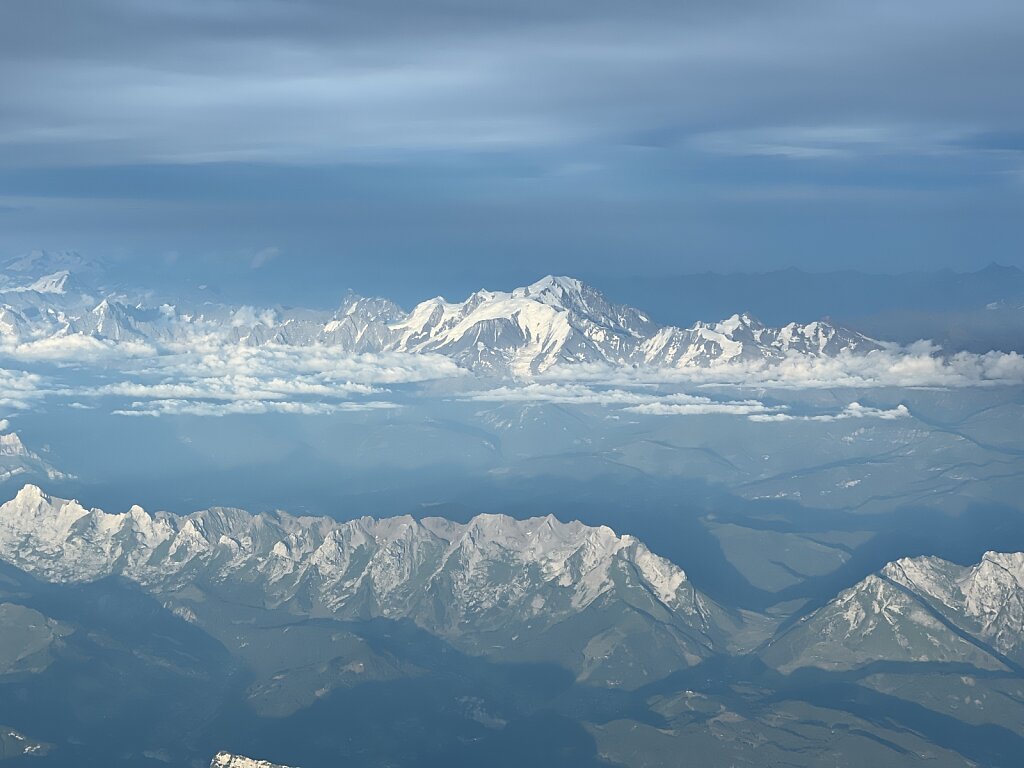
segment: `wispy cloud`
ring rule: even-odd
[[[125,341],[117,342],[79,334],[71,334],[63,336],[54,336],[32,341],[18,343],[7,340],[0,341],[0,354],[24,362],[52,362],[86,366],[119,359],[142,358],[150,359],[157,355],[157,350],[150,344],[133,341]]]
[[[257,251],[252,257],[250,261],[250,267],[253,269],[259,269],[271,261],[279,257],[284,252],[278,246],[270,246]]]
[[[472,392],[462,395],[464,399],[487,402],[509,402],[514,403],[543,402],[570,405],[593,405],[620,408],[627,412],[651,415],[697,415],[714,413],[740,415],[777,412],[780,408],[771,408],[756,400],[714,400],[708,397],[681,392],[661,393],[613,388],[600,388],[577,384],[533,383],[516,386],[505,386],[483,391]]]
[[[967,128],[946,127],[938,129],[925,125],[853,125],[769,126],[717,131],[698,134],[691,139],[691,145],[700,151],[739,156],[776,156],[799,160],[827,158],[851,158],[859,155],[876,154],[962,154],[972,150],[965,141],[975,133]]]
[[[995,387],[1024,385],[1024,357],[1017,353],[1000,353],[943,355],[936,346],[922,341],[904,348],[893,344],[867,353],[821,357],[793,354],[779,361],[755,361],[676,369],[577,364],[557,366],[532,381],[508,381],[488,387],[444,355],[407,353],[351,354],[326,344],[249,346],[216,336],[198,336],[186,342],[163,342],[159,347],[135,342],[114,342],[75,334],[18,344],[7,341],[0,352],[28,367],[41,366],[47,373],[0,369],[0,406],[18,410],[55,396],[80,408],[103,399],[128,400],[130,405],[115,405],[117,414],[173,415],[223,415],[229,413],[327,413],[384,408],[410,398],[452,397],[464,401],[508,403],[538,402],[597,407],[650,416],[729,414],[761,421],[811,420],[826,421],[852,418],[890,419],[907,417],[906,409],[878,410],[853,402],[839,413],[799,415],[765,401],[764,391],[836,389]]]
[[[133,402],[129,408],[113,410],[113,415],[130,416],[148,416],[152,417],[184,415],[211,417],[219,417],[231,415],[258,415],[270,413],[319,416],[347,412],[386,410],[401,407],[394,403],[383,401],[367,401],[356,403],[347,402],[341,403],[278,401],[240,399],[227,402],[214,402],[186,399],[160,399]]]
[[[843,353],[833,357],[813,357],[794,353],[778,361],[753,361],[731,362],[711,366],[673,369],[623,369],[602,365],[571,365],[551,369],[541,377],[547,381],[595,383],[610,386],[645,384],[651,385],[730,386],[775,389],[811,389],[900,387],[968,387],[1018,385],[1024,383],[1024,356],[1016,352],[960,353],[945,357],[939,348],[929,342],[918,342],[905,347],[893,345],[864,354]]]
[[[807,421],[832,422],[853,419],[871,418],[885,420],[891,420],[907,418],[911,416],[909,409],[903,404],[891,409],[878,408],[862,405],[857,402],[852,402],[841,411],[833,414],[797,415],[783,413],[765,414],[755,414],[750,416],[751,420],[762,422]]]
[[[0,407],[8,409],[23,410],[30,408],[36,402],[43,399],[49,392],[44,378],[40,375],[23,371],[0,368]]]

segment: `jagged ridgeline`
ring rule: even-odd
[[[461,302],[450,302],[440,297],[424,301],[407,312],[390,300],[347,294],[336,311],[241,307],[198,301],[158,302],[145,292],[110,288],[76,254],[39,254],[9,263],[0,282],[0,337],[11,344],[77,335],[112,341],[161,345],[209,337],[252,346],[326,344],[351,353],[432,353],[448,357],[460,366],[480,374],[530,377],[560,365],[591,364],[661,368],[704,367],[728,363],[770,363],[791,356],[827,357],[879,350],[880,342],[823,321],[772,328],[743,313],[720,322],[698,323],[688,328],[658,325],[644,311],[611,302],[600,292],[574,278],[550,276],[510,292],[480,290]]]
[[[224,752],[220,752],[214,757],[209,768],[288,768],[290,767],[268,762],[231,754]]]
[[[651,553],[638,539],[576,522],[480,515],[463,524],[436,518],[364,518],[348,521],[214,508],[182,516],[133,508],[115,515],[55,497],[30,484],[0,508],[0,719],[0,742],[10,756],[54,755],[59,766],[92,754],[94,765],[123,752],[122,764],[206,764],[213,753],[216,768],[330,764],[372,753],[397,765],[417,765],[417,754],[430,750],[430,765],[445,765],[445,754],[494,756],[522,746],[525,763],[539,757],[542,765],[602,765],[595,755],[629,767],[671,764],[672,754],[694,755],[699,765],[823,765],[837,753],[870,755],[884,765],[911,766],[925,753],[939,765],[1010,765],[1024,739],[1024,554],[990,552],[972,566],[926,556],[892,562],[818,608],[777,628],[785,613],[777,606],[763,616],[723,606],[704,595],[677,566]]]
[[[1024,553],[987,552],[977,565],[963,566],[935,557],[906,558],[896,561],[847,590],[770,644],[763,658],[786,673],[801,667],[817,667],[833,670],[851,669],[877,662],[935,662],[970,665],[980,669],[1019,673],[1024,672]]]
[[[241,510],[216,508],[182,516],[146,512],[137,506],[122,514],[111,514],[52,497],[30,484],[0,508],[0,558],[35,577],[51,582],[86,582],[116,576],[136,583],[176,613],[219,637],[225,632],[223,606],[254,607],[296,617],[356,620],[407,620],[467,652],[503,661],[547,661],[571,669],[580,680],[632,688],[726,650],[746,621],[741,613],[723,608],[696,589],[678,566],[653,554],[635,537],[616,535],[610,528],[560,522],[551,516],[520,521],[503,515],[480,515],[463,525],[439,518],[363,518],[346,522],[276,513],[253,515]]]

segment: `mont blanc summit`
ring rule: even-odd
[[[460,303],[438,297],[421,302],[407,312],[390,300],[346,295],[337,310],[239,306],[203,302],[153,303],[148,292],[123,288],[105,295],[99,286],[72,292],[70,285],[80,283],[70,269],[35,276],[31,266],[52,267],[51,260],[37,259],[7,267],[6,288],[0,291],[0,340],[10,345],[89,338],[114,343],[148,344],[157,352],[163,345],[213,339],[252,347],[325,345],[341,352],[435,354],[449,358],[460,367],[480,375],[529,379],[558,370],[597,365],[618,368],[680,369],[732,364],[773,364],[788,358],[816,358],[865,353],[881,348],[879,343],[855,332],[822,321],[771,328],[744,314],[687,328],[660,325],[641,310],[616,303],[576,278],[550,276],[510,292],[479,290]]]

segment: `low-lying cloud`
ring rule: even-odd
[[[160,399],[133,402],[130,407],[113,411],[113,415],[130,416],[146,416],[157,417],[167,415],[213,416],[279,414],[304,415],[327,415],[345,412],[385,410],[400,407],[394,403],[383,401],[349,402],[338,403],[240,399],[226,402],[217,402],[183,399]]]
[[[765,400],[763,392],[838,389],[993,387],[1024,384],[1024,357],[1017,353],[957,354],[945,357],[935,345],[923,341],[906,347],[892,345],[864,354],[843,354],[833,357],[789,356],[779,361],[729,362],[703,367],[673,369],[580,364],[558,366],[530,380],[505,380],[489,387],[444,355],[395,352],[352,354],[326,344],[248,346],[212,336],[154,345],[132,341],[117,342],[75,334],[3,346],[1,354],[40,372],[0,369],[0,408],[25,409],[42,400],[59,396],[76,407],[91,406],[104,397],[130,401],[116,407],[116,414],[173,415],[205,415],[281,413],[320,414],[394,407],[403,398],[454,398],[461,401],[598,406],[644,416],[729,414],[762,422],[800,420],[827,421],[854,418],[892,419],[907,416],[906,409],[879,410],[854,403],[835,413],[798,415]],[[729,397],[730,388],[744,395]]]
[[[863,405],[855,401],[846,406],[842,411],[832,414],[796,415],[785,413],[774,413],[754,414],[750,416],[750,420],[762,422],[805,421],[831,422],[852,419],[872,418],[884,420],[893,420],[911,417],[909,409],[903,403],[892,409],[877,408]]]
[[[952,388],[1024,384],[1024,355],[994,351],[983,354],[962,352],[947,357],[933,343],[921,341],[907,346],[892,345],[863,354],[842,353],[833,357],[814,357],[795,353],[777,361],[751,361],[727,362],[705,367],[669,368],[619,368],[605,365],[581,364],[557,367],[539,377],[547,381],[598,383],[607,386],[663,385],[722,386],[787,390],[850,388]]]

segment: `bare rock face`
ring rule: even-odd
[[[50,480],[65,479],[69,476],[61,472],[36,453],[25,446],[17,432],[0,433],[0,483],[19,476],[25,476],[23,480],[29,478],[46,478]]]
[[[520,520],[500,515],[479,515],[464,525],[439,518],[365,518],[341,522],[329,518],[295,517],[282,513],[252,515],[242,510],[215,508],[183,516],[147,512],[138,507],[115,515],[49,496],[30,484],[0,508],[0,559],[49,582],[84,582],[114,576],[135,582],[178,614],[202,626],[205,601],[197,590],[219,601],[316,618],[408,620],[466,652],[503,660],[558,662],[592,683],[633,687],[695,663],[725,648],[744,620],[740,614],[725,610],[696,589],[678,566],[654,554],[636,538],[576,522],[562,522],[551,516]],[[557,645],[544,638],[563,637]]]
[[[961,662],[992,671],[1024,666],[1024,553],[989,552],[974,566],[963,566],[935,557],[906,558],[893,562],[843,593],[772,642],[763,655],[769,663],[786,673],[803,666],[845,670],[876,661],[913,662]]]

